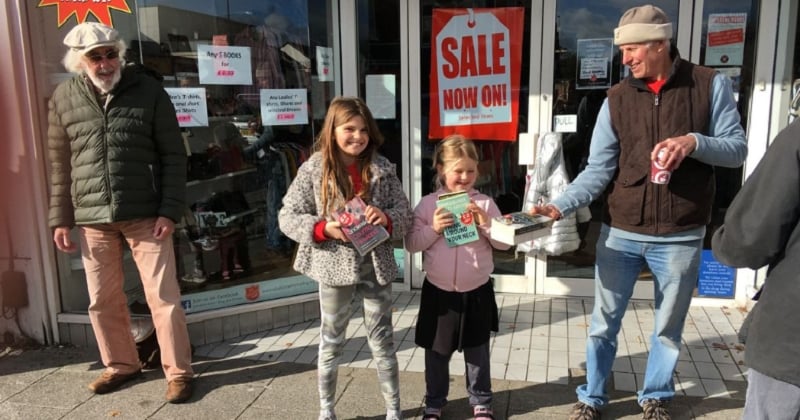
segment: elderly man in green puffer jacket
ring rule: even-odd
[[[168,382],[166,398],[171,403],[184,402],[192,396],[191,348],[177,280],[172,238],[175,222],[181,217],[185,201],[186,157],[173,104],[158,80],[132,67],[123,68],[125,45],[115,29],[101,24],[87,22],[75,26],[63,40],[68,49],[62,64],[76,76],[56,87],[49,104],[48,148],[51,165],[51,188],[49,224],[54,230],[54,242],[60,251],[75,252],[79,246],[70,239],[70,230],[77,226],[90,301],[88,311],[105,370],[88,388],[99,394],[113,391],[140,374],[140,364],[130,326],[130,317],[123,288],[122,241],[127,241],[138,268],[159,343],[163,370]]]

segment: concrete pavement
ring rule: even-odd
[[[173,405],[164,402],[166,384],[160,370],[149,371],[115,393],[94,396],[85,386],[103,371],[96,352],[88,348],[60,347],[33,348],[0,353],[0,419],[316,419],[318,411],[315,363],[313,356],[316,348],[315,339],[302,339],[304,333],[312,335],[319,322],[310,322],[200,347],[195,355],[196,385],[194,397],[187,404]],[[527,303],[514,295],[505,295],[497,299],[506,323],[493,338],[492,361],[495,418],[500,419],[565,419],[575,401],[574,388],[585,380],[580,362],[568,357],[563,373],[548,381],[548,371],[562,372],[557,349],[537,350],[535,342],[543,338],[552,344],[561,342],[557,327],[548,328],[547,337],[541,337],[543,325],[535,322],[537,311],[531,307],[530,324],[521,321],[529,315],[523,309]],[[669,407],[674,419],[729,419],[741,417],[746,385],[741,374],[740,351],[732,345],[730,336],[738,327],[741,315],[725,308],[693,308],[686,333],[700,335],[688,342],[676,376],[679,393]],[[340,367],[336,409],[340,419],[384,419],[385,413],[375,373],[361,344]],[[631,346],[640,338],[631,339],[627,350],[618,356],[613,382],[610,386],[612,403],[603,413],[604,419],[637,419],[642,417],[633,392],[644,353],[632,351]],[[404,414],[407,419],[420,419],[424,404],[424,375],[413,359],[419,355],[404,342],[412,328],[397,339],[401,361],[401,395]],[[450,402],[445,408],[443,419],[470,419],[471,412],[458,367],[464,359],[453,358]],[[549,322],[554,326],[562,321],[568,326],[573,316],[553,316],[554,307],[578,307],[575,299],[529,297],[538,305],[546,301]],[[403,323],[403,310],[413,311],[418,292],[397,292],[397,323]],[[549,355],[544,363],[528,367],[527,374],[518,372],[523,367],[514,358],[524,351],[529,364],[536,363],[542,351]],[[704,325],[700,315],[713,319],[720,315],[714,335]],[[633,316],[646,334],[648,319],[644,310]],[[350,340],[359,341],[359,320],[356,316]],[[513,319],[505,310],[511,306],[518,308]],[[730,331],[719,333],[724,328],[723,317],[731,326]],[[647,302],[634,302],[630,307],[647,306]],[[566,343],[583,338],[563,338]],[[567,328],[563,335],[571,337]]]

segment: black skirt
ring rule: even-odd
[[[491,279],[477,289],[467,292],[450,292],[442,290],[435,286],[426,279],[423,283],[419,313],[416,326],[415,343],[424,348],[432,350],[444,355],[450,355],[455,351],[478,346],[488,342],[491,330],[497,332],[499,328],[498,311],[495,299],[493,284]]]

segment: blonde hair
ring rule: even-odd
[[[336,127],[346,123],[356,117],[362,117],[368,131],[369,141],[366,148],[358,158],[359,167],[362,181],[362,191],[360,195],[365,202],[370,203],[370,167],[377,155],[378,148],[383,144],[384,139],[378,128],[377,124],[365,102],[361,99],[356,97],[336,97],[330,104],[318,138],[314,148],[322,153],[321,201],[324,217],[346,201],[352,199],[356,193],[353,184],[348,174],[345,164],[341,161],[339,148],[336,142],[335,133]]]
[[[84,54],[78,50],[68,48],[62,60],[63,65],[68,72],[76,74],[84,74],[83,62],[81,60]],[[124,59],[127,49],[126,43],[121,39],[116,41],[114,47],[119,51],[120,68],[124,67],[126,61]]]
[[[451,134],[443,139],[437,146],[433,156],[433,169],[437,171],[437,176],[435,179],[435,188],[438,189],[444,185],[444,178],[449,169],[461,159],[466,158],[479,162],[479,157],[474,143],[462,135],[458,134]]]

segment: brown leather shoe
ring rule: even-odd
[[[126,382],[137,377],[141,374],[141,370],[126,374],[118,373],[113,373],[105,371],[94,381],[88,385],[89,389],[96,394],[103,394],[117,390],[122,385]]]
[[[570,412],[569,420],[600,420],[601,416],[600,411],[593,407],[588,405],[581,402],[577,402],[573,407],[571,414]]]
[[[179,377],[168,382],[168,386],[165,398],[167,402],[175,404],[185,402],[192,396],[193,386],[193,377]]]

